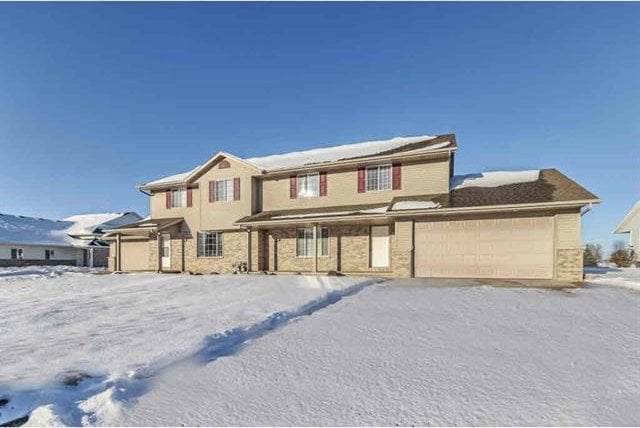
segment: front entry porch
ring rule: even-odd
[[[374,274],[386,276],[393,274],[394,264],[395,229],[393,224],[375,224],[319,223],[305,223],[283,227],[253,229],[252,234],[252,250],[251,270],[287,273],[328,273],[333,272],[354,275]]]

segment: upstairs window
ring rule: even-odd
[[[233,178],[228,178],[230,179],[219,180],[215,182],[215,201],[230,201],[234,200],[234,182]]]
[[[19,260],[23,259],[23,249],[19,248],[12,248],[11,251],[11,259],[19,259]]]
[[[183,188],[181,189],[171,189],[171,201],[170,208],[181,208],[187,206],[187,190]]]
[[[391,190],[392,179],[391,175],[392,169],[391,165],[378,165],[380,166],[367,167],[366,172],[366,186],[367,191]]]
[[[198,257],[222,257],[223,253],[222,249],[223,237],[222,232],[198,232]]]
[[[316,173],[300,174],[297,177],[297,197],[319,197],[319,173],[315,172]]]

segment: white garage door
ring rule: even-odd
[[[415,222],[415,275],[419,277],[486,278],[516,278],[547,279],[553,277],[553,217],[530,217],[525,218],[507,218],[443,221]]]

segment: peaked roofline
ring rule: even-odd
[[[190,171],[172,175],[136,186],[140,191],[162,189],[176,185],[186,185],[193,182],[212,166],[221,157],[229,158],[246,166],[260,175],[267,174],[279,174],[322,167],[326,168],[372,161],[451,153],[457,151],[457,145],[455,134],[443,134],[438,136],[410,137],[397,137],[393,139],[333,146],[254,158],[245,159],[224,151],[220,151],[206,162]],[[330,161],[270,168],[256,164],[252,159],[262,159],[285,156],[294,154],[298,155],[316,151],[365,144],[390,142],[397,139],[419,139],[419,141],[408,142],[400,146],[365,155],[346,157]]]
[[[624,233],[628,233],[629,231],[627,224],[636,214],[640,214],[640,199],[629,211],[618,225],[614,230],[613,233],[619,234]]]

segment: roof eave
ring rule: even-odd
[[[537,210],[565,208],[576,208],[591,204],[601,203],[599,199],[592,200],[566,201],[535,203],[496,205],[450,208],[436,208],[394,211],[388,211],[386,214],[392,217],[423,215],[459,214],[466,213],[489,212],[514,211]]]
[[[305,224],[322,222],[323,223],[328,223],[344,221],[359,220],[367,220],[384,219],[386,216],[384,212],[380,214],[354,215],[344,216],[328,216],[288,218],[286,219],[260,220],[254,221],[236,222],[233,224],[242,227],[259,226],[276,225],[299,224]]]
[[[263,175],[267,177],[270,176],[308,170],[315,169],[322,169],[340,167],[351,165],[367,164],[367,163],[401,159],[406,160],[417,158],[429,157],[433,155],[440,155],[450,153],[457,151],[457,146],[433,150],[417,150],[410,152],[404,152],[380,156],[363,157],[355,159],[349,159],[292,167],[264,170]]]

